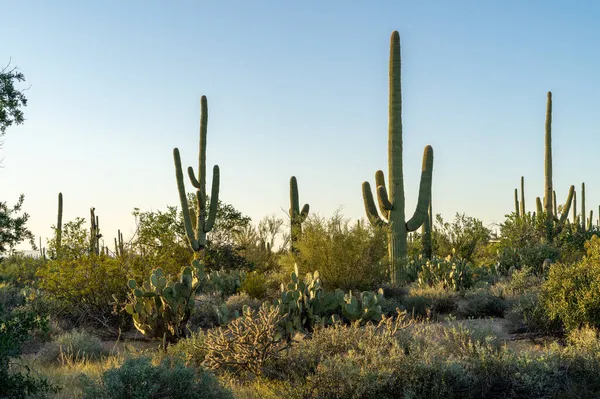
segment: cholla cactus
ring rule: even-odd
[[[264,303],[257,312],[252,311],[249,307],[245,306],[241,317],[234,320],[226,327],[208,330],[203,345],[197,347],[207,352],[203,364],[212,369],[228,369],[235,372],[249,372],[260,376],[264,362],[277,356],[284,344],[279,326],[283,317],[278,307]]]

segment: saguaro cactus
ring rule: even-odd
[[[428,216],[429,199],[431,198],[432,171],[433,167],[433,150],[431,146],[426,146],[424,150],[421,179],[417,207],[412,217],[407,221],[405,215],[405,199],[403,182],[402,143],[401,67],[400,44],[399,33],[395,31],[391,34],[389,73],[389,117],[388,140],[388,189],[386,189],[383,172],[377,171],[375,177],[379,205],[382,215],[387,221],[383,220],[378,214],[373,198],[369,182],[363,182],[362,189],[366,213],[371,223],[375,225],[388,227],[388,252],[390,268],[390,278],[392,283],[397,285],[403,283],[402,271],[406,263],[407,251],[407,234],[417,229],[424,223]]]
[[[117,237],[114,238],[115,251],[115,255],[118,257],[122,257],[124,254],[124,244],[123,235],[120,230],[119,228],[118,231]]]
[[[585,197],[585,184],[586,183],[582,182],[581,191],[581,215],[582,215],[581,219],[582,227],[583,231],[586,231],[586,218]]]
[[[201,103],[200,133],[199,156],[199,164],[198,177],[194,176],[194,171],[192,167],[188,167],[188,174],[193,186],[197,189],[196,194],[196,202],[195,223],[192,222],[183,179],[183,174],[180,156],[178,148],[174,148],[173,153],[176,172],[176,178],[186,233],[191,247],[197,253],[206,247],[206,234],[211,231],[214,225],[216,217],[218,202],[220,174],[218,165],[213,166],[213,172],[212,187],[210,201],[210,207],[207,215],[206,180],[206,157],[207,123],[208,119],[207,100],[206,96],[201,96]]]
[[[90,254],[100,255],[100,238],[103,236],[100,234],[99,223],[99,218],[95,214],[95,208],[90,208],[90,246],[89,250]]]
[[[525,214],[525,203],[524,184],[524,176],[522,176],[521,179],[521,195],[520,210],[521,216],[524,216]]]
[[[299,198],[297,180],[295,176],[292,176],[290,180],[290,208],[289,212],[291,229],[290,233],[290,247],[292,254],[296,254],[298,251],[296,244],[300,237],[302,232],[302,223],[306,220],[309,210],[309,205],[305,203],[301,210],[299,206]]]
[[[543,207],[546,214],[546,219],[549,235],[554,234],[561,229],[568,216],[569,209],[570,209],[574,193],[574,186],[571,186],[563,209],[560,218],[555,210],[554,203],[556,202],[553,188],[552,177],[552,137],[551,133],[552,115],[552,92],[547,92],[547,103],[545,127],[545,176],[544,199]]]
[[[431,259],[433,254],[432,243],[433,214],[432,211],[432,201],[429,197],[428,215],[423,224],[421,228],[422,238],[422,252],[423,256],[427,259]]]
[[[56,253],[57,251],[56,257],[60,251],[61,247],[62,233],[62,227],[63,205],[63,198],[62,193],[58,193],[58,213],[56,229]]]

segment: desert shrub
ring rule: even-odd
[[[260,380],[258,386],[287,391],[288,397],[307,398],[422,398],[448,397],[453,398],[503,397],[508,398],[597,397],[600,392],[600,356],[591,349],[563,349],[556,345],[541,356],[512,352],[488,329],[469,329],[459,323],[448,326],[418,323],[412,329],[402,329],[393,334],[377,331],[374,326],[337,326],[315,330],[311,338],[300,341],[280,357],[267,362],[264,368],[266,380]],[[287,382],[292,388],[277,383]]]
[[[433,252],[442,258],[452,255],[459,259],[473,264],[479,253],[484,251],[490,238],[490,230],[484,226],[482,222],[478,219],[457,213],[453,222],[451,223],[444,222],[441,216],[437,215],[434,227],[432,233]]]
[[[569,331],[567,335],[567,343],[573,347],[580,350],[590,353],[600,353],[600,335],[599,330],[588,326],[583,327]]]
[[[159,210],[142,212],[136,207],[132,213],[136,222],[136,235],[131,242],[131,246],[137,255],[131,253],[123,259],[131,273],[130,276],[140,281],[147,277],[154,268],[161,267],[166,274],[174,275],[178,274],[182,266],[190,264],[193,257],[193,252],[189,246],[185,232],[182,218],[176,207],[168,206],[166,211]]]
[[[203,294],[196,297],[195,304],[195,309],[190,318],[188,326],[193,332],[201,328],[210,328],[218,325],[219,320],[218,317],[217,309],[225,303],[221,295],[217,294]]]
[[[410,297],[420,297],[427,298],[431,311],[437,313],[449,313],[455,310],[460,296],[454,291],[445,289],[442,284],[432,287],[427,286],[423,287],[414,287],[410,289]]]
[[[28,340],[33,332],[41,330],[47,333],[48,329],[47,319],[33,312],[22,309],[14,309],[10,311],[0,311],[0,395],[3,397],[20,399],[34,396],[41,398],[52,392],[56,391],[56,387],[49,384],[47,380],[35,377],[30,371],[29,367],[20,364],[18,360],[21,353],[21,344]]]
[[[0,263],[0,281],[5,281],[19,287],[29,286],[33,286],[36,281],[35,275],[37,271],[46,261],[42,258],[37,258],[15,254],[2,259]]]
[[[83,331],[70,331],[57,336],[43,348],[39,355],[39,359],[43,362],[47,363],[56,362],[65,363],[83,360],[96,360],[107,353],[102,344],[101,340],[97,337]]]
[[[167,346],[166,356],[177,357],[183,360],[186,365],[197,369],[201,369],[206,355],[206,351],[204,348],[204,342],[205,336],[204,331],[200,330],[195,332],[190,333],[189,336],[180,340],[175,344]],[[161,351],[162,352],[157,353],[158,357],[159,357],[165,353]]]
[[[181,361],[175,358],[165,358],[157,365],[152,364],[151,359],[146,357],[127,359],[119,368],[111,368],[103,373],[100,382],[94,383],[87,379],[88,385],[84,392],[84,398],[95,398],[126,399],[130,398],[149,399],[177,399],[181,398],[198,399],[208,399],[233,398],[232,394],[227,390],[223,388],[212,374],[205,372],[197,373],[194,369],[186,367]]]
[[[505,317],[511,324],[512,330],[518,332],[541,333],[547,334],[559,332],[562,327],[560,321],[549,319],[545,309],[539,301],[539,289],[535,289],[518,296],[510,301],[509,308],[505,313]]]
[[[37,275],[40,280],[39,287],[51,296],[63,304],[62,314],[57,315],[72,320],[85,320],[91,324],[112,329],[125,321],[113,313],[115,300],[113,294],[120,302],[124,302],[127,295],[127,274],[118,259],[105,256],[86,255],[78,259],[69,259],[63,258],[46,262],[43,267],[38,270]]]
[[[492,317],[502,317],[507,305],[504,298],[496,296],[488,289],[478,289],[472,291],[466,292],[462,301],[459,302],[457,313],[458,316],[469,318]]]
[[[324,284],[328,290],[341,289],[346,291],[350,289],[363,290],[373,289],[386,279],[386,267],[383,260],[387,256],[385,231],[360,221],[352,225],[337,211],[329,220],[318,216],[309,216],[302,226],[302,234],[297,244],[299,254],[294,257],[289,254],[282,257],[282,262],[288,271],[293,269],[294,262],[298,265],[301,274],[318,270]]]
[[[407,313],[409,315],[416,318],[427,318],[431,316],[432,310],[433,302],[432,298],[419,295],[411,296],[404,297],[401,302],[403,308]]]
[[[253,310],[258,310],[263,302],[251,297],[247,294],[242,292],[238,294],[228,297],[225,304],[230,311],[235,312],[241,315],[244,307],[246,306]]]
[[[25,297],[21,289],[10,284],[6,283],[0,283],[0,314],[11,311],[15,308],[21,306],[25,304]]]
[[[247,274],[246,278],[242,284],[239,290],[242,292],[244,292],[253,298],[259,299],[263,299],[267,296],[268,288],[268,280],[264,273],[254,271]]]
[[[586,244],[587,254],[580,262],[573,264],[556,263],[551,266],[547,279],[542,286],[541,299],[549,318],[562,321],[567,329],[575,329],[588,324],[594,327],[600,327],[600,287],[600,239],[594,235]]]

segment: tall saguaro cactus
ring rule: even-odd
[[[582,182],[581,191],[581,213],[582,217],[581,218],[582,227],[583,231],[586,231],[586,226],[587,228],[586,221],[586,217],[585,196],[585,184],[586,183]]]
[[[56,229],[56,257],[60,251],[61,247],[62,235],[62,227],[63,205],[63,198],[62,193],[58,193],[58,213]]]
[[[395,31],[391,34],[389,72],[389,116],[388,139],[388,188],[386,189],[383,172],[377,171],[375,177],[379,205],[384,221],[378,214],[369,183],[365,181],[362,185],[362,189],[366,213],[371,223],[375,225],[388,227],[388,252],[390,268],[390,278],[392,283],[398,285],[403,281],[402,272],[407,260],[407,234],[418,229],[428,217],[428,210],[431,193],[433,162],[433,150],[431,146],[426,146],[424,150],[421,179],[417,207],[412,217],[407,222],[405,214],[405,198],[403,182],[402,145],[401,64],[399,32]]]
[[[174,148],[173,153],[176,172],[176,178],[186,233],[191,247],[197,253],[206,247],[206,234],[211,231],[215,223],[218,203],[220,175],[218,164],[213,167],[213,172],[212,187],[210,201],[210,207],[207,213],[206,182],[206,152],[207,130],[208,113],[207,100],[206,96],[201,96],[201,102],[200,134],[199,153],[199,164],[198,177],[194,176],[194,171],[192,167],[188,167],[188,175],[192,184],[196,189],[196,202],[195,223],[192,222],[189,206],[187,199],[180,156],[178,148]]]
[[[95,214],[95,208],[90,208],[90,245],[89,250],[91,254],[100,255],[100,239],[102,236],[100,232],[99,225],[99,218]]]
[[[552,180],[552,137],[551,133],[552,117],[552,92],[547,92],[547,102],[545,126],[545,162],[544,166],[545,172],[544,201],[543,206],[546,213],[546,220],[548,228],[548,232],[549,236],[560,230],[567,219],[569,210],[571,205],[574,194],[574,186],[570,187],[566,202],[559,218],[554,205],[556,202]]]
[[[309,211],[309,204],[305,204],[300,211],[297,180],[295,176],[292,176],[290,180],[290,208],[289,212],[291,229],[290,233],[290,247],[292,254],[296,254],[298,251],[296,244],[300,237],[302,232],[302,224],[307,218]]]

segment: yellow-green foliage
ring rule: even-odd
[[[327,219],[317,216],[309,216],[303,224],[303,232],[301,237],[295,245],[299,252],[294,259],[290,256],[282,258],[282,262],[287,269],[291,271],[295,260],[302,275],[308,272],[319,271],[323,283],[329,291],[338,288],[346,291],[350,289],[359,290],[368,290],[374,288],[386,279],[386,268],[384,261],[387,253],[386,246],[386,234],[384,230],[362,222],[352,224],[337,211],[331,218]]]
[[[585,244],[588,253],[580,262],[573,264],[556,263],[551,266],[546,282],[542,285],[541,298],[549,316],[553,319],[560,319],[568,330],[574,329],[588,325],[600,328],[600,238],[594,236]]]
[[[65,305],[65,311],[69,314],[76,315],[86,314],[86,320],[97,320],[101,317],[110,317],[113,309],[113,294],[121,301],[125,300],[127,293],[127,273],[118,260],[104,255],[98,256],[90,255],[75,259],[61,259],[46,262],[36,273],[39,283],[39,287],[48,293],[52,299],[58,300]]]

